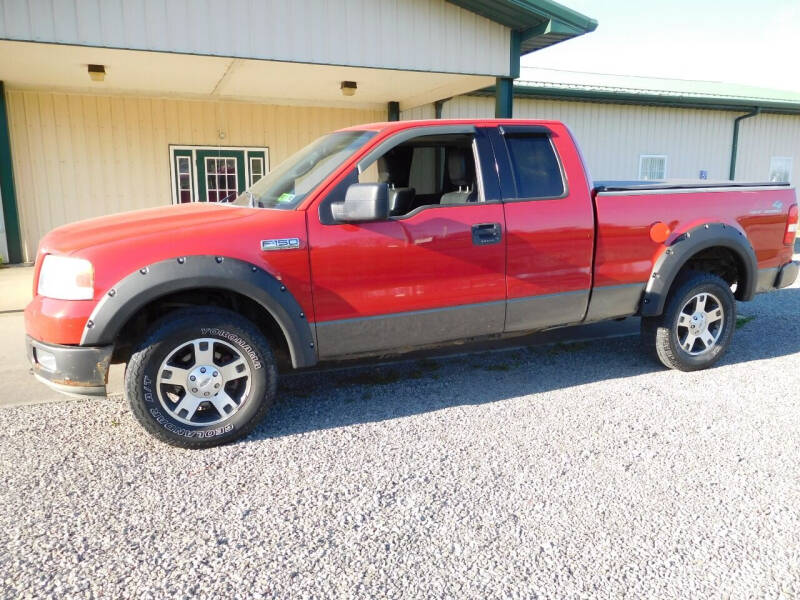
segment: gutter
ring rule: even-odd
[[[736,164],[738,149],[739,127],[741,121],[755,116],[761,113],[761,107],[756,107],[749,112],[739,116],[734,119],[733,133],[731,153],[729,175],[729,180],[733,181],[735,177]]]

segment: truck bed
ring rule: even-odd
[[[603,181],[594,181],[594,193],[653,190],[706,189],[728,188],[777,187],[787,187],[791,185],[787,182],[748,182],[721,180],[717,181],[673,180],[654,181],[634,180],[607,180]]]

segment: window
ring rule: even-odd
[[[505,138],[508,149],[517,189],[517,197],[521,199],[544,198],[553,198],[563,196],[565,188],[561,169],[549,136],[545,134],[521,134],[505,134]]]
[[[170,144],[170,172],[172,184],[172,203],[207,202],[216,202],[229,196],[233,199],[254,183],[266,177],[269,172],[269,149],[265,147],[184,146]]]
[[[393,147],[357,176],[359,182],[381,182],[389,184],[390,208],[392,216],[401,216],[423,206],[460,204],[480,201],[481,196],[478,181],[473,136],[468,133],[420,136]]]
[[[666,171],[667,155],[640,155],[639,162],[639,179],[649,181],[658,180],[662,180],[666,178]]]
[[[193,178],[191,166],[191,156],[176,156],[176,165],[178,193],[177,203],[188,203],[192,201],[193,197]]]
[[[792,157],[772,157],[770,161],[769,182],[791,182],[792,166],[793,161]]]
[[[263,163],[264,159],[259,156],[250,156],[250,178],[249,185],[253,186],[252,185],[264,176],[264,170]]]
[[[207,180],[207,199],[209,202],[220,201],[238,195],[237,190],[237,162],[236,158],[230,157],[205,157],[205,169]]]
[[[334,224],[330,211],[330,204],[344,201],[347,188],[354,183],[386,183],[389,187],[390,216],[399,217],[426,206],[457,205],[484,201],[476,164],[476,151],[474,135],[466,134],[423,135],[403,142],[391,148],[361,171],[354,171],[330,192],[320,207],[320,217],[323,223]]]

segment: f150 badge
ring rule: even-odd
[[[270,239],[261,241],[261,250],[264,251],[277,250],[296,249],[300,249],[300,239],[295,237],[296,238]]]

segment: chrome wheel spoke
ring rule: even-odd
[[[715,338],[710,332],[706,331],[701,337],[706,349],[710,349],[715,343]]]
[[[176,415],[188,421],[191,421],[195,414],[202,400],[188,393],[187,393],[178,404],[173,411]],[[184,410],[187,414],[182,414]]]
[[[681,343],[682,348],[687,352],[691,352],[697,338],[698,337],[689,333],[686,337]]]
[[[166,384],[180,386],[185,388],[189,373],[189,370],[168,365],[161,368],[160,375],[160,382]]]
[[[238,407],[234,401],[226,392],[223,391],[210,399],[211,402],[222,417],[226,417],[234,411]]]
[[[722,319],[722,308],[717,308],[705,313],[708,325],[709,324],[713,323]]]
[[[680,313],[678,321],[678,325],[683,327],[687,327],[690,325],[691,317],[691,316],[685,313]]]
[[[219,371],[221,374],[225,383],[243,377],[247,376],[248,373],[246,368],[247,364],[243,359],[238,359],[226,365],[219,367]]]
[[[707,294],[700,294],[696,297],[696,301],[695,312],[698,313],[705,312],[705,306],[707,298]]]
[[[195,366],[200,365],[212,365],[214,361],[213,341],[209,340],[196,340],[193,342]]]

